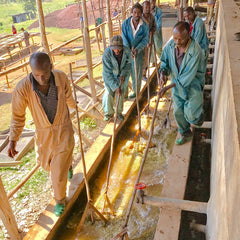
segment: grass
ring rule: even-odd
[[[9,128],[11,120],[11,103],[6,103],[0,106],[0,112],[6,114],[2,114],[0,124],[0,132]],[[30,124],[32,117],[29,109],[27,107],[26,112],[26,116],[25,127],[30,129],[34,129],[35,127],[35,126]]]

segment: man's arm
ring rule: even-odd
[[[105,84],[106,84],[110,87],[113,92],[115,92],[117,88],[119,88],[120,83],[117,80],[115,76],[114,78],[113,70],[113,66],[110,60],[111,57],[108,51],[109,50],[105,51],[102,59],[103,67],[103,72],[104,80]],[[110,51],[112,51],[111,49]]]
[[[8,149],[8,156],[12,158],[18,153],[16,150],[16,143],[19,139],[23,129],[25,125],[25,116],[27,104],[27,101],[22,91],[15,89],[13,93],[12,100],[12,116],[10,130],[9,141],[10,141]]]
[[[122,25],[122,36],[121,34],[123,41],[123,45],[129,48],[130,49],[131,49],[131,45],[128,38],[127,27],[127,25],[125,21],[128,21],[126,20],[125,20]]]

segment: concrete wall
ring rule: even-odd
[[[240,121],[240,41],[234,41],[234,32],[240,32],[240,13],[239,8],[233,0],[220,0],[216,39],[214,62],[214,81],[212,101],[213,105],[212,154],[211,185],[211,192],[208,207],[207,239],[216,240],[240,240],[240,155],[239,151]]]

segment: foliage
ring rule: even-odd
[[[27,12],[31,12],[36,13],[37,10],[36,5],[36,1],[34,0],[26,0],[23,2],[24,8],[24,10]]]
[[[96,128],[97,124],[96,126],[96,122],[95,119],[92,119],[88,117],[84,117],[86,118],[81,119],[80,126],[81,124],[81,129],[87,128],[87,130],[93,129]]]

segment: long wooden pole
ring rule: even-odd
[[[110,152],[108,168],[107,172],[107,176],[105,192],[105,199],[104,203],[103,210],[105,209],[106,203],[107,202],[110,209],[113,215],[114,215],[114,211],[110,202],[107,194],[108,192],[109,186],[110,174],[110,170],[112,162],[114,142],[115,138],[115,130],[117,122],[118,110],[119,104],[119,100],[121,96],[122,95],[117,95],[116,98],[117,98],[115,111],[115,115],[113,128],[113,132],[111,141],[111,145]],[[121,83],[120,86],[119,88],[121,88]]]
[[[122,23],[126,18],[126,1],[124,0],[122,0]]]
[[[87,178],[87,174],[86,165],[83,148],[82,140],[82,136],[80,126],[80,120],[79,116],[78,107],[76,103],[76,114],[78,131],[79,141],[81,155],[81,159],[83,167],[83,173],[85,185],[86,186],[87,198],[88,202],[84,212],[81,220],[77,228],[77,232],[79,231],[82,226],[87,215],[88,210],[91,210],[91,214],[92,222],[94,222],[93,216],[93,212],[94,210],[104,222],[107,223],[107,221],[105,217],[97,210],[91,202],[92,202],[91,197],[90,190]],[[71,81],[73,89],[74,97],[74,98],[77,103],[77,97],[75,87],[73,80],[72,73],[72,66],[70,62],[69,67],[69,69]]]
[[[85,44],[86,56],[88,71],[88,78],[90,83],[92,98],[93,98],[93,102],[96,103],[97,101],[95,85],[93,77],[92,64],[92,59],[90,41],[89,30],[88,26],[87,9],[86,4],[86,0],[82,0],[82,5],[84,24],[84,36]]]
[[[104,20],[104,11],[103,4],[103,0],[99,0],[99,4],[100,16],[102,20],[103,22]],[[106,45],[105,29],[105,25],[103,25],[101,26],[102,34],[103,44],[104,50],[105,50],[107,46]]]
[[[110,2],[109,0],[106,0],[107,12],[108,29],[109,40],[109,44],[113,36],[113,30],[111,17]]]
[[[23,180],[10,192],[9,192],[7,196],[9,200],[24,184],[25,184],[37,170],[40,166],[41,165],[37,164],[35,166]]]
[[[149,148],[151,143],[151,139],[153,135],[154,125],[155,120],[158,107],[159,102],[161,97],[160,98],[160,94],[158,94],[158,95],[152,119],[152,121],[150,129],[150,134],[148,140],[147,145],[144,152],[139,171],[138,170],[138,175],[135,181],[135,185],[139,182],[144,165],[147,157]],[[136,188],[134,188],[130,201],[128,207],[125,221],[124,223],[122,232],[126,232],[125,233],[121,235],[121,239],[128,239],[128,236],[125,229],[127,228],[129,219],[133,204],[136,194]],[[117,238],[112,238],[115,239]]]
[[[79,16],[80,26],[81,32],[83,35],[83,27],[82,14],[80,6],[80,1],[78,0],[78,6]],[[85,51],[84,37],[83,38],[83,48]]]
[[[42,42],[42,46],[44,50],[45,53],[49,54],[50,51],[46,35],[45,28],[45,24],[43,11],[42,6],[42,1],[40,0],[36,0],[37,6],[37,8],[39,20],[40,33]]]
[[[22,238],[19,232],[18,233],[18,228],[16,220],[12,210],[9,202],[2,182],[1,177],[0,178],[0,218],[1,218],[3,223],[6,228],[9,235],[10,235],[11,239],[17,240],[21,240]]]

